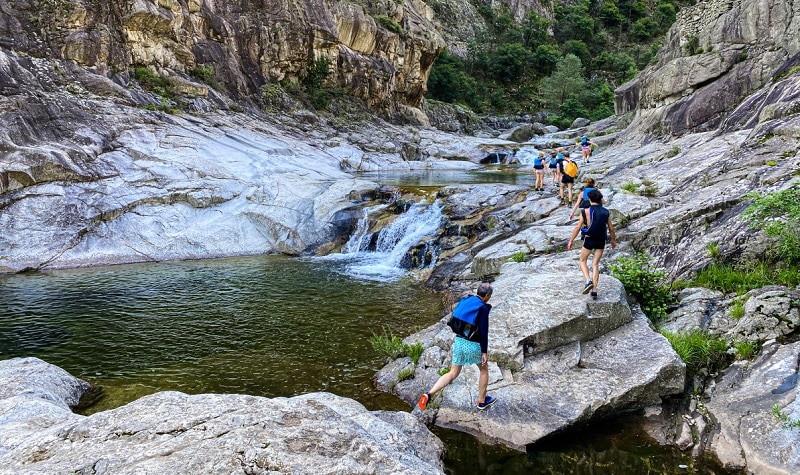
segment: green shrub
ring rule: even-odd
[[[206,83],[211,83],[214,79],[214,68],[211,66],[202,66],[192,69],[192,75],[198,79]]]
[[[301,78],[301,83],[305,91],[310,97],[312,105],[317,109],[324,109],[330,104],[332,90],[323,86],[331,72],[331,64],[328,58],[322,57],[310,62]]]
[[[685,47],[689,55],[694,55],[699,53],[703,50],[699,46],[699,38],[694,35],[690,35],[687,39]]]
[[[404,345],[404,353],[411,358],[412,362],[417,365],[420,358],[425,349],[422,343],[417,340],[414,344],[410,345]]]
[[[138,66],[133,69],[133,78],[138,81],[142,88],[154,93],[165,98],[170,98],[174,97],[174,90],[168,81],[164,78],[160,76],[150,68],[142,66]]]
[[[710,335],[699,330],[695,330],[688,332],[674,333],[666,331],[661,332],[667,339],[675,351],[686,364],[688,376],[697,374],[700,369],[707,368],[711,374],[718,369],[725,361],[728,346],[726,342],[718,337]]]
[[[744,316],[745,312],[744,304],[740,301],[736,301],[731,305],[730,309],[730,313],[731,317],[738,320]]]
[[[388,30],[400,35],[403,33],[403,27],[394,20],[384,15],[377,15],[374,17],[377,23]]]
[[[508,260],[508,262],[515,262],[519,263],[524,262],[527,260],[527,253],[524,251],[520,250],[512,254]]]
[[[766,160],[766,165],[772,167],[777,166],[778,162],[775,160],[768,160],[767,162]]]
[[[665,154],[665,158],[671,158],[677,156],[681,151],[680,147],[676,145],[672,147],[670,151],[669,151]]]
[[[737,359],[742,360],[747,360],[751,359],[758,353],[759,349],[758,343],[752,342],[734,342],[734,347]]]
[[[406,368],[399,371],[397,377],[397,381],[400,382],[405,380],[412,379],[414,376],[415,369],[413,367],[411,368]]]
[[[450,369],[450,367],[444,367],[437,370],[437,374],[440,376],[449,373]]]
[[[645,315],[655,323],[666,317],[668,306],[674,302],[671,289],[662,283],[666,272],[652,268],[649,257],[641,252],[631,258],[621,257],[616,263],[609,266],[612,275],[622,282],[627,292],[637,299]]]
[[[791,265],[800,264],[800,186],[796,186],[764,195],[754,192],[749,193],[746,198],[754,200],[744,212],[742,216],[749,221],[750,229],[764,229],[765,233],[776,240],[777,246],[772,247],[768,256],[773,262]]]
[[[390,358],[396,359],[404,355],[406,350],[406,346],[398,336],[394,335],[387,335],[385,331],[383,335],[378,335],[373,333],[369,340],[373,348],[379,353]]]
[[[625,191],[632,193],[637,193],[638,191],[639,185],[634,182],[630,181],[625,183],[620,187],[620,188]]]

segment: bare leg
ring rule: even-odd
[[[598,287],[599,275],[599,263],[605,249],[596,249],[593,256],[592,273],[592,280],[595,291]]]
[[[483,403],[485,400],[487,390],[489,374],[488,373],[488,363],[486,364],[478,364],[479,372],[478,400],[476,401],[479,403]]]
[[[579,258],[579,265],[584,277],[586,282],[590,281],[590,275],[587,263],[588,257],[592,251],[582,246]]]
[[[460,373],[462,367],[457,365],[451,365],[450,371],[441,376],[434,385],[428,392],[431,397],[438,392],[451,383]],[[487,377],[488,379],[488,372]]]

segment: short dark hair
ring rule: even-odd
[[[602,193],[598,190],[596,189],[592,189],[588,194],[589,201],[592,202],[598,203],[602,203],[603,197]]]
[[[493,290],[492,286],[488,283],[484,282],[479,285],[477,290],[477,294],[479,297],[483,297],[487,295],[492,295],[493,291]]]

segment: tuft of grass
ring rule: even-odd
[[[402,26],[392,19],[384,15],[376,15],[374,18],[378,24],[390,31],[402,36],[403,30]]]
[[[414,372],[415,372],[414,368],[406,368],[399,371],[397,377],[397,381],[400,382],[405,380],[412,379],[414,376]]]
[[[768,160],[767,162],[766,160],[766,165],[772,167],[777,166],[778,162],[775,160]]]
[[[709,242],[707,245],[707,252],[709,257],[713,259],[718,259],[720,255],[720,247],[718,242]]]
[[[699,330],[695,330],[688,332],[674,333],[666,331],[660,331],[668,340],[675,351],[684,362],[687,368],[687,374],[694,375],[698,373],[701,369],[706,368],[711,373],[718,369],[725,361],[728,344],[723,340],[716,336],[710,335]]]
[[[772,266],[765,262],[745,263],[737,265],[722,263],[713,263],[698,273],[692,282],[690,286],[704,287],[728,293],[733,292],[742,295],[750,290],[770,285],[783,285],[789,287],[797,286],[800,282],[800,270],[795,266],[788,266],[783,268]]]
[[[733,345],[737,359],[742,360],[748,360],[753,358],[758,352],[760,348],[758,343],[752,342],[735,342]]]
[[[671,158],[676,156],[681,153],[681,148],[675,144],[665,155],[666,158]]]
[[[749,221],[750,229],[763,229],[767,235],[776,241],[776,246],[771,247],[767,257],[774,262],[785,266],[800,265],[800,184],[789,188],[772,193],[762,195],[756,192],[748,193],[745,197],[754,201],[743,212],[742,217]]]
[[[164,78],[160,76],[153,70],[144,66],[138,66],[133,68],[133,78],[138,81],[141,87],[154,93],[164,98],[170,98],[174,97],[174,91],[170,83]]]
[[[665,272],[654,268],[649,257],[643,253],[639,253],[630,258],[621,257],[616,263],[609,266],[612,275],[624,285],[626,292],[636,298],[646,316],[655,323],[666,317],[668,306],[674,302],[671,288],[663,283]]]
[[[520,250],[512,254],[507,261],[508,262],[515,262],[519,263],[524,262],[527,260],[527,253],[524,251]]]
[[[744,304],[739,301],[735,301],[731,306],[729,310],[731,317],[738,320],[744,316],[745,312]]]
[[[787,415],[782,412],[780,407],[778,404],[774,404],[771,409],[772,415],[781,421],[783,429],[789,429],[796,428],[800,427],[800,420],[791,418]]]
[[[438,375],[441,376],[450,372],[450,367],[442,367],[444,368],[440,368],[437,372]]]
[[[630,181],[625,183],[620,187],[621,189],[630,193],[637,193],[639,186],[634,182]]]

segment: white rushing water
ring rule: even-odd
[[[441,223],[443,217],[441,204],[416,203],[406,212],[400,215],[388,226],[380,231],[374,251],[366,250],[373,238],[369,231],[369,217],[372,213],[385,206],[366,208],[348,242],[343,246],[342,253],[328,256],[327,259],[339,260],[345,263],[344,271],[351,276],[371,280],[395,280],[405,275],[408,271],[400,266],[402,260],[408,251],[426,237],[434,236]]]

